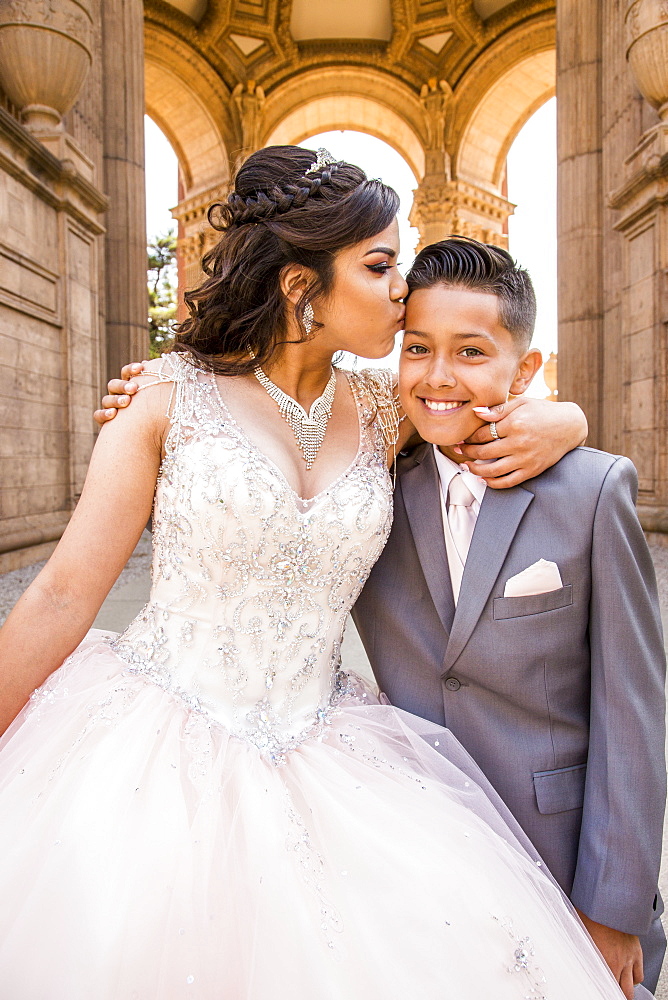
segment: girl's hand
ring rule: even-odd
[[[103,425],[114,418],[118,409],[126,407],[130,404],[131,398],[137,391],[138,385],[130,380],[134,376],[140,375],[146,362],[131,363],[124,366],[121,371],[121,379],[111,379],[107,384],[108,395],[104,396],[101,402],[103,408],[95,411],[93,417],[98,424]]]
[[[486,410],[476,409],[477,415],[487,423],[460,446],[471,472],[485,480],[490,487],[500,489],[515,486],[538,475],[558,462],[567,452],[584,443],[588,432],[586,417],[580,407],[570,402],[555,403],[551,401],[520,396],[507,403]],[[494,421],[499,439],[494,439],[489,426]]]

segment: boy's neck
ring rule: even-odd
[[[437,445],[439,451],[445,456],[457,464],[463,464],[466,462],[466,458],[462,455],[457,453],[453,450],[455,446]]]

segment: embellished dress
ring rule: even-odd
[[[355,459],[330,487],[306,502],[295,494],[278,468],[251,443],[225,406],[215,379],[173,354],[164,361],[161,378],[173,382],[170,430],[155,495],[152,588],[149,602],[121,636],[94,630],[35,694],[0,743],[0,1000],[568,1000],[619,1000],[621,992],[567,903],[482,775],[449,732],[383,703],[339,665],[345,619],[388,537],[393,509],[383,420],[394,406],[390,381],[383,372],[348,375],[359,413],[359,447]]]

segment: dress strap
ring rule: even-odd
[[[151,380],[141,384],[138,391],[163,383],[173,383],[165,415],[168,417],[171,426],[165,442],[165,451],[172,450],[204,424],[221,417],[218,392],[215,378],[195,365],[189,355],[173,352],[162,355],[156,368],[145,373]]]
[[[382,451],[386,452],[395,446],[399,436],[399,426],[404,417],[401,411],[397,390],[397,378],[394,372],[384,369],[366,369],[360,372],[348,372],[353,391],[367,401],[369,408],[369,421],[376,429]]]

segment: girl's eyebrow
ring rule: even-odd
[[[373,254],[380,253],[385,254],[393,258],[396,257],[397,252],[391,248],[385,247],[376,247],[364,253],[364,257]]]

